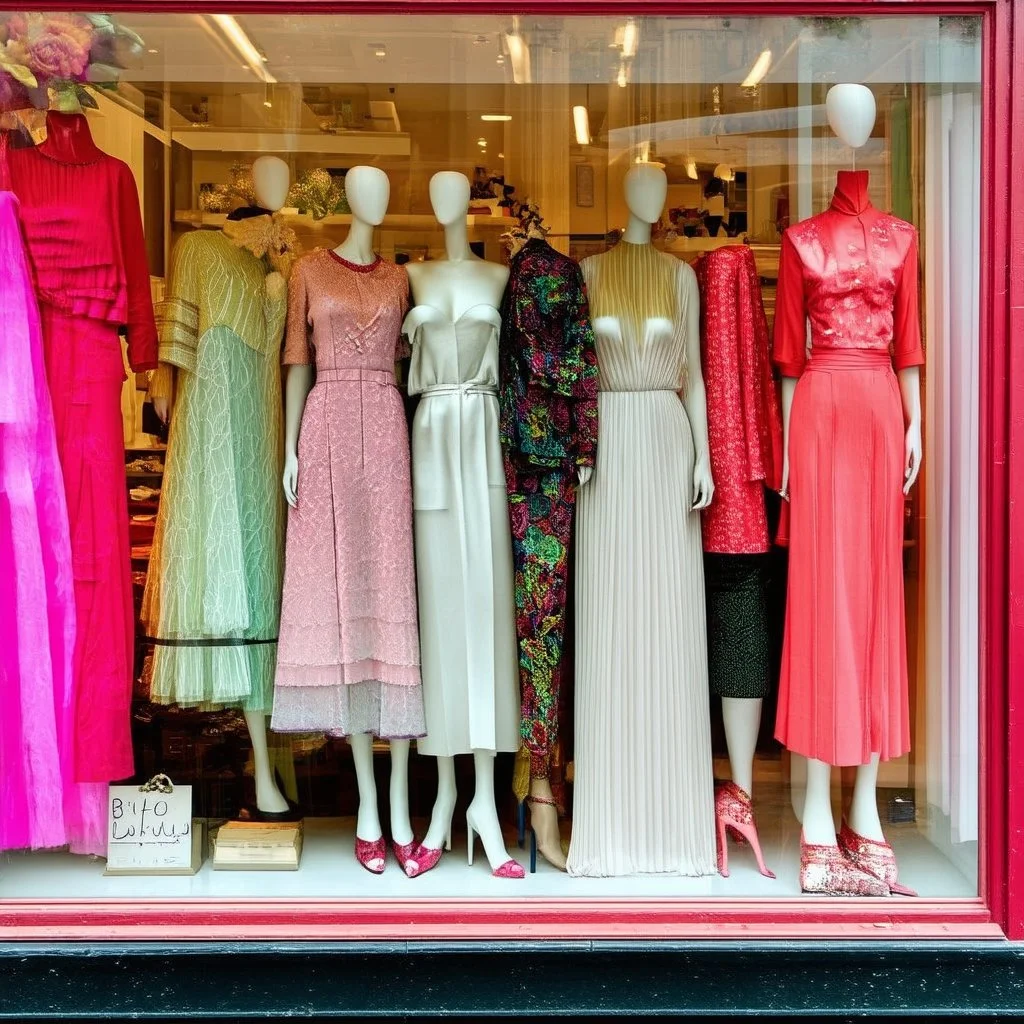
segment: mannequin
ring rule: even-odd
[[[853,260],[869,226],[889,243],[876,246],[877,256],[854,264],[857,275],[895,273],[893,347],[902,415],[902,495],[907,494],[917,478],[922,458],[919,366],[923,362],[917,318],[917,238],[911,226],[875,211],[866,196],[867,172],[839,172],[835,199],[830,210],[788,230],[780,268],[780,310],[776,323],[776,359],[784,373],[782,389],[784,456],[781,495],[791,502],[789,487],[794,438],[801,441],[792,417],[795,392],[809,379],[801,374],[804,349],[795,339],[803,333],[806,316],[800,285],[802,238],[814,239],[814,231],[848,231]],[[880,758],[899,756],[909,747],[909,728],[905,722],[880,721],[872,724],[872,737],[881,736],[886,750],[871,747],[865,754],[850,756],[849,746],[834,762],[808,755],[806,791],[801,816],[805,864],[818,862],[816,877],[802,870],[802,883],[809,878],[813,891],[867,894],[910,893],[896,881],[895,860],[883,834],[877,807],[876,788]],[[885,573],[870,586],[897,586],[893,595],[874,595],[872,602],[899,607],[890,613],[899,620],[898,632],[886,623],[885,630],[899,635],[898,654],[893,652],[882,673],[872,662],[871,670],[892,685],[892,678],[902,676],[902,692],[885,696],[889,719],[905,716],[906,689],[902,599],[902,507],[891,481],[864,480],[864,487],[882,494],[887,561]],[[830,127],[854,151],[869,139],[876,114],[872,92],[861,85],[843,84],[830,89],[826,104]],[[831,763],[858,764],[848,821],[838,839],[830,803]],[[788,709],[787,657],[785,653],[777,730],[781,739],[800,733],[800,708]],[[842,325],[852,336],[842,347],[868,356],[888,339],[882,338],[872,345],[869,328]],[[787,610],[787,649],[793,624],[793,568],[800,525],[794,504],[791,546],[790,606]],[[852,554],[851,563],[865,562],[873,572],[873,550]],[[801,405],[803,430],[810,429],[809,396]],[[830,349],[823,347],[817,359],[827,372]],[[903,262],[892,272],[884,260],[898,256]],[[856,594],[843,598],[853,604],[853,616],[860,615]],[[879,627],[855,617],[853,625],[872,630]],[[812,308],[812,333],[822,337]],[[855,710],[847,705],[837,705],[836,715]],[[842,458],[842,435],[838,435],[836,459]],[[879,700],[873,693],[861,695],[860,701]],[[833,374],[835,380],[849,381],[853,375]],[[836,859],[837,843],[847,861]],[[836,417],[842,417],[849,408],[837,407]],[[878,454],[868,457],[871,465],[878,463]],[[871,685],[869,678],[859,678],[860,685]],[[872,530],[881,531],[877,515]],[[891,420],[885,428],[900,429]],[[848,589],[858,582],[842,581]],[[807,366],[815,368],[814,353]],[[806,383],[809,395],[815,383]]]
[[[437,864],[443,844],[450,849],[451,822],[456,800],[454,754],[473,752],[476,788],[466,814],[471,864],[475,835],[479,835],[495,877],[523,878],[523,868],[507,855],[495,804],[494,763],[496,752],[517,750],[519,721],[511,542],[498,435],[497,374],[498,314],[509,273],[506,267],[481,260],[469,248],[466,221],[471,184],[462,173],[446,171],[433,175],[428,188],[434,213],[445,234],[446,259],[408,265],[414,306],[403,328],[414,346],[408,390],[422,395],[413,426],[413,462],[416,545],[427,736],[417,744],[420,752],[437,757],[439,783],[428,833],[405,869],[412,878]]]
[[[728,874],[727,833],[742,835],[751,845],[763,874],[771,875],[763,864],[753,811],[753,765],[764,697],[773,688],[766,592],[770,541],[765,503],[766,487],[779,487],[782,442],[780,406],[770,360],[770,344],[756,263],[748,246],[726,246],[705,254],[695,264],[702,300],[702,362],[708,399],[711,464],[716,486],[714,500],[703,516],[702,533],[708,620],[709,682],[713,695],[720,696],[732,777],[715,785],[720,873]]]
[[[700,515],[713,498],[705,394],[700,359],[699,298],[694,270],[651,246],[651,229],[661,216],[667,196],[667,175],[655,164],[638,164],[625,175],[625,198],[631,214],[621,242],[608,252],[582,261],[601,372],[599,401],[600,439],[593,478],[579,493],[576,569],[575,787],[573,829],[567,868],[575,876],[614,876],[646,873],[709,874],[715,871],[711,755]]]
[[[74,660],[73,761],[67,774],[77,782],[97,783],[92,811],[102,823],[105,785],[134,773],[130,711],[135,622],[133,607],[121,396],[125,368],[120,333],[127,333],[128,359],[133,372],[149,371],[157,366],[157,340],[138,191],[130,167],[96,147],[83,114],[47,114],[47,139],[37,147],[9,150],[6,155],[12,190],[17,195],[41,318],[43,350],[70,526],[72,558],[66,570],[74,575],[76,636]]]
[[[515,568],[521,699],[521,741],[513,789],[520,803],[520,843],[524,838],[524,802],[530,806],[531,870],[535,870],[537,850],[554,868],[566,869],[558,819],[559,809],[552,787],[552,771],[560,730],[560,699],[568,575],[577,489],[590,479],[597,448],[598,421],[597,410],[598,370],[584,282],[578,264],[550,246],[536,223],[531,223],[522,246],[513,256],[502,316],[499,404]]]
[[[268,820],[291,817],[288,801],[278,787],[268,748],[266,712],[243,707],[243,712],[252,745],[257,813]],[[263,156],[254,161],[252,172],[258,208],[245,211],[246,219],[279,211],[285,204],[289,186],[289,167],[283,160],[274,156]],[[151,380],[149,390],[156,414],[164,424],[169,424],[173,410],[175,366],[171,362],[163,361]],[[276,352],[284,326],[283,318],[275,324],[276,338],[270,340]],[[148,605],[157,599],[148,587],[143,619],[149,619]],[[212,266],[223,272],[234,272],[232,268],[221,265],[215,256]],[[167,323],[173,322],[173,314],[169,312]],[[158,620],[159,614],[154,611],[153,619]]]
[[[284,493],[290,508],[285,590],[273,727],[287,731],[321,730],[349,737],[360,795],[355,839],[357,860],[372,873],[384,871],[386,847],[378,811],[373,764],[373,735],[389,739],[391,756],[390,817],[392,847],[401,865],[415,849],[408,800],[409,737],[423,735],[410,508],[409,458],[402,409],[393,374],[408,289],[405,269],[384,263],[373,251],[373,232],[384,220],[390,196],[390,181],[381,169],[365,165],[352,168],[345,177],[352,222],[347,238],[332,253],[316,252],[299,261],[291,279],[286,364]],[[305,621],[311,592],[318,606],[360,608],[361,620],[344,611],[324,627],[313,644]],[[336,541],[317,516],[326,504],[334,517]],[[374,422],[376,431],[361,431],[362,422]]]

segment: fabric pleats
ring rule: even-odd
[[[568,868],[570,875],[606,876],[661,872],[700,876],[714,871],[713,797],[700,515],[690,511],[694,454],[689,424],[677,394],[666,392],[600,393],[601,435],[594,478],[578,492],[577,607],[574,817]]]
[[[790,463],[791,522],[786,631],[783,652],[776,736],[790,750],[832,765],[862,765],[877,753],[884,760],[905,755],[910,745],[902,558],[903,516],[903,420],[899,387],[887,353],[868,350],[815,350],[797,386],[791,416]]]
[[[102,853],[105,848],[105,786],[77,784],[74,773],[75,733],[74,673],[75,633],[74,585],[68,515],[56,443],[53,412],[45,375],[40,321],[18,222],[18,203],[9,192],[0,192],[0,294],[5,312],[0,349],[0,850],[68,845],[77,853]]]

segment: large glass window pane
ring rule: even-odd
[[[849,838],[840,870],[806,887],[858,886],[894,852],[901,884],[928,898],[978,895],[978,548],[980,20],[966,17],[316,16],[133,13],[107,17],[3,13],[8,178],[20,204],[56,426],[38,421],[70,518],[70,538],[39,514],[45,549],[30,554],[12,517],[0,551],[40,586],[49,548],[75,593],[15,591],[0,739],[4,897],[787,897],[801,894],[801,824],[819,838],[829,809],[876,844]],[[206,859],[196,875],[104,875],[102,863],[61,848],[107,853],[107,782],[137,787],[161,773],[190,793]],[[875,111],[856,150],[836,133],[861,112],[856,98],[829,110],[829,89],[840,82],[868,87]],[[924,466],[904,500],[905,417],[912,419],[918,394]],[[782,409],[794,392],[788,487],[782,482]],[[129,557],[135,628],[113,594]],[[50,781],[32,785],[23,760],[38,741]],[[118,400],[117,328],[127,324],[128,373]],[[145,253],[159,344],[138,286]],[[77,649],[55,623],[56,607],[77,618]],[[297,865],[297,872],[216,871],[215,853],[225,867]],[[54,656],[29,672],[28,635]],[[769,878],[740,834],[758,836]],[[693,512],[713,476],[712,509]],[[467,866],[467,825],[481,837]]]

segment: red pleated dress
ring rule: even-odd
[[[792,405],[789,436],[790,552],[786,623],[775,736],[790,750],[832,765],[862,765],[877,753],[884,760],[904,755],[910,746],[902,552],[905,425],[896,371],[924,363],[918,312],[917,237],[912,225],[874,209],[867,196],[868,172],[840,172],[830,209],[786,230],[782,240],[774,336],[774,358],[784,376],[799,377]],[[807,357],[806,322],[811,324],[811,358]]]
[[[95,147],[84,116],[48,114],[48,137],[39,147],[10,151],[9,162],[13,190],[18,197],[42,322],[45,365],[52,402],[70,526],[77,628],[74,661],[74,780],[103,783],[133,774],[130,721],[134,629],[122,419],[120,399],[125,374],[119,332],[127,330],[129,362],[135,372],[157,367],[157,341],[138,193],[129,167]]]

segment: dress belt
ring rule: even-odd
[[[316,370],[316,383],[331,383],[356,382],[386,386],[395,386],[395,379],[392,371],[352,368],[326,368]]]
[[[438,384],[422,389],[421,397],[430,397],[444,395],[457,395],[461,397],[467,395],[481,395],[497,397],[497,386],[480,383],[467,382],[458,384]]]

